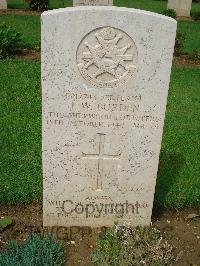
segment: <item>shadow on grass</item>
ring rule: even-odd
[[[164,151],[161,151],[160,156],[158,171],[156,186],[153,214],[161,214],[162,211],[166,205],[166,204],[169,200],[169,193],[171,189],[178,181],[180,172],[186,161],[186,160],[183,154],[179,153],[168,153]]]

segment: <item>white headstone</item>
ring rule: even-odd
[[[114,222],[123,223],[129,222],[133,225],[145,225],[150,224],[161,143],[172,61],[176,30],[176,21],[168,17],[149,12],[132,9],[112,7],[78,7],[44,12],[42,16],[42,84],[43,106],[43,167],[44,189],[43,209],[45,226],[90,226],[95,227],[112,225]]]
[[[7,9],[7,0],[0,0],[0,9]]]
[[[112,6],[113,4],[113,0],[73,0],[73,6]]]
[[[188,17],[190,16],[190,12],[192,3],[192,0],[168,0],[168,3],[167,8],[170,9],[174,9],[176,12],[178,17],[179,16]]]

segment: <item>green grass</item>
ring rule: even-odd
[[[165,8],[166,10],[167,2],[168,1],[162,1],[144,0],[115,0],[114,3],[117,6],[119,6],[133,8],[141,9],[154,12],[161,13]]]
[[[50,0],[50,8],[54,9],[56,8],[60,8],[70,6],[72,6],[73,0]],[[17,9],[21,9],[28,8],[28,4],[24,1],[26,0],[7,0],[8,6],[10,8]]]
[[[50,8],[54,9],[57,8],[69,7],[73,5],[73,0],[50,0]]]
[[[199,151],[200,147],[199,143],[200,121],[200,110],[199,106],[200,90],[200,68],[194,68],[190,67],[178,68],[173,68],[171,80],[165,124],[164,134],[160,159],[156,193],[156,201],[157,205],[175,206],[179,207],[183,205],[196,205],[200,204],[200,155]]]
[[[114,5],[119,6],[127,7],[132,8],[136,8],[145,10],[160,13],[162,13],[163,10],[167,8],[167,1],[149,0],[114,0]],[[192,5],[192,9],[190,10],[197,12],[195,11],[200,11],[200,4],[194,3]]]
[[[1,124],[0,139],[0,202],[22,202],[29,201],[33,199],[40,199],[42,192],[41,159],[41,116],[40,83],[40,62],[34,61],[0,60],[0,103],[1,109],[0,124]]]
[[[0,60],[0,78],[1,82],[0,99],[1,113],[0,150],[0,165],[1,169],[0,182],[0,202],[5,203],[24,202],[42,198],[41,150],[41,115],[40,62],[34,61],[12,60]],[[173,68],[170,89],[164,134],[159,169],[156,192],[156,204],[170,206],[179,207],[183,205],[198,205],[200,200],[200,180],[199,176],[200,170],[199,162],[200,158],[198,136],[200,128],[199,113],[199,105],[200,89],[199,84],[200,68],[186,67],[188,68]]]
[[[27,8],[28,6],[28,5],[25,0],[7,0],[7,2],[8,8],[19,9]]]
[[[183,35],[185,39],[183,41],[183,47],[181,48],[181,52],[184,53],[191,53],[195,51],[199,51],[200,53],[200,22],[198,21],[180,21],[179,19],[178,24],[178,32],[181,32]]]
[[[12,27],[19,32],[22,33],[22,45],[20,45],[24,48],[39,48],[40,46],[40,21],[40,17],[39,16],[29,15],[15,15],[1,14],[0,17],[0,24],[5,22],[7,26],[8,25]]]

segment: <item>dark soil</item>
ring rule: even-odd
[[[11,9],[7,8],[9,9],[0,9],[0,14],[15,14],[13,15],[17,14],[32,15],[36,15],[40,16],[42,12],[34,11],[33,11],[29,9]]]
[[[173,60],[173,64],[176,66],[196,66],[200,67],[200,60],[195,60],[190,56],[192,55],[178,55],[180,56],[175,56]]]
[[[41,56],[41,52],[37,50],[31,49],[20,49],[16,50],[14,57],[20,59],[35,60],[40,60]]]
[[[180,16],[179,15],[177,19],[184,20],[191,20],[189,21],[193,20],[192,17]]]
[[[163,235],[164,238],[171,244],[173,248],[173,252],[176,260],[172,265],[181,266],[200,266],[200,221],[199,217],[194,218],[189,220],[189,215],[196,214],[199,212],[194,209],[185,209],[180,211],[171,210],[167,210],[160,212],[156,212],[153,216],[153,226],[159,229]]]
[[[174,261],[173,265],[178,266],[200,266],[200,222],[199,217],[189,219],[187,215],[197,214],[197,210],[188,208],[180,211],[171,210],[155,211],[154,212],[152,220],[153,226],[157,228],[162,232],[163,236],[173,247],[176,260]],[[50,228],[42,229],[42,205],[37,203],[31,203],[33,204],[5,206],[0,207],[0,217],[4,217],[8,216],[12,218],[13,224],[0,232],[0,249],[4,248],[6,242],[10,239],[16,239],[23,242],[31,232],[47,233]],[[82,265],[88,266],[93,265],[90,259],[91,252],[95,247],[98,236],[106,229],[92,229],[85,227],[79,228],[75,227],[69,228],[55,228],[51,229],[55,236],[62,241],[65,253],[66,260],[65,265],[72,266],[79,265],[84,266]]]

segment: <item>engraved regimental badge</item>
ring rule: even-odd
[[[109,27],[102,27],[104,28],[99,28],[92,31],[83,38],[78,47],[77,52],[77,64],[80,72],[83,77],[87,81],[95,87],[105,87],[112,88],[125,83],[136,72],[137,58],[137,50],[134,42],[130,36],[126,33],[121,30],[115,28]]]

